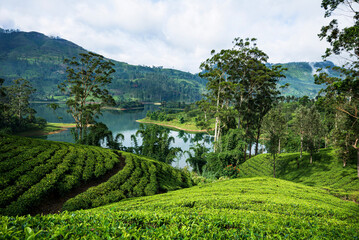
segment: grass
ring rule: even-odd
[[[31,130],[27,130],[22,132],[17,133],[17,135],[22,136],[40,136],[52,134],[67,130],[68,128],[72,128],[76,127],[76,124],[72,123],[47,123],[45,127],[44,128],[40,128],[37,124],[33,124],[33,128]]]
[[[280,154],[277,163],[276,175],[279,178],[311,186],[323,188],[337,196],[359,202],[359,180],[357,176],[354,158],[345,168],[337,156],[335,150],[331,149],[321,149],[319,153],[315,154],[312,165],[309,162],[309,154],[304,153],[302,159],[299,158],[299,153],[288,153]],[[240,170],[240,177],[273,176],[272,160],[269,154],[262,154],[251,158],[239,166]],[[297,168],[297,159],[299,162],[299,168]]]
[[[357,239],[359,235],[359,205],[352,202],[344,201],[329,194],[324,190],[283,180],[265,177],[228,180],[189,188],[158,195],[129,199],[98,208],[58,214],[41,216],[8,217],[4,216],[0,217],[2,224],[0,231],[0,236],[5,239],[18,238],[24,239],[35,235],[41,239],[133,239],[284,239]]]

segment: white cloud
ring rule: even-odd
[[[0,7],[0,27],[11,28],[18,28],[25,31],[37,31],[50,35],[57,35],[73,42],[87,49],[117,60],[142,65],[172,67],[186,71],[197,72],[200,63],[210,56],[210,50],[215,49],[231,48],[234,37],[256,37],[260,48],[268,54],[271,62],[306,61],[319,61],[326,47],[326,43],[317,37],[321,27],[328,22],[324,17],[324,12],[320,7],[321,0],[278,0],[274,1],[264,0],[241,1],[235,0],[159,0],[155,1],[145,0],[116,0],[88,1],[80,0],[76,1],[64,0],[2,0]]]

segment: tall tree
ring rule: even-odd
[[[357,152],[357,175],[359,179],[359,134],[358,130],[359,118],[359,33],[359,0],[322,0],[322,6],[325,10],[325,17],[331,17],[333,13],[337,13],[344,12],[347,17],[353,22],[353,25],[341,28],[338,19],[333,19],[327,26],[323,26],[319,35],[321,39],[326,39],[330,46],[326,51],[323,57],[326,58],[332,55],[339,55],[345,58],[348,62],[341,67],[334,68],[341,73],[341,77],[338,78],[329,76],[325,73],[321,73],[316,78],[316,83],[324,83],[328,86],[325,90],[326,94],[336,99],[336,109],[341,112],[347,115],[347,120],[351,122],[351,124],[345,124],[348,125],[346,138],[350,139],[351,145]]]
[[[271,107],[271,101],[265,101],[267,105],[263,108],[263,98],[271,99],[279,94],[276,84],[280,78],[285,76],[281,75],[283,70],[280,66],[272,66],[272,68],[267,67],[266,63],[268,56],[256,46],[256,39],[245,39],[235,38],[233,49],[222,50],[217,54],[213,49],[211,57],[201,64],[202,73],[200,75],[208,80],[207,87],[208,93],[207,98],[212,104],[216,119],[215,130],[215,150],[221,149],[217,146],[220,142],[221,132],[226,129],[235,128],[235,115],[238,122],[237,128],[243,128],[246,132],[246,136],[252,136],[245,139],[249,145],[254,137],[253,129],[260,128],[260,124],[254,125],[255,120],[259,116],[260,120],[256,122],[261,122],[263,117]]]
[[[308,151],[310,154],[310,165],[313,161],[313,154],[318,151],[320,147],[321,137],[323,136],[324,130],[323,125],[321,121],[320,115],[315,106],[314,104],[309,110],[305,116],[304,123],[304,133],[305,139],[304,137],[306,147]]]
[[[304,140],[306,132],[306,125],[309,124],[305,121],[309,118],[306,117],[309,115],[309,108],[308,108],[304,106],[300,106],[295,112],[294,124],[293,125],[295,131],[300,137],[300,158],[302,158],[303,149],[304,145]]]
[[[32,94],[36,91],[31,85],[29,81],[21,78],[13,81],[13,84],[8,87],[7,88],[7,95],[9,99],[10,107],[10,113],[16,115],[20,124],[24,116],[28,114],[34,114],[35,110],[30,107],[29,101],[31,94]]]
[[[59,85],[60,90],[69,96],[66,104],[68,107],[68,111],[72,116],[76,124],[76,128],[74,131],[75,140],[81,143],[86,138],[88,125],[94,123],[95,119],[101,112],[101,107],[105,105],[116,105],[114,100],[105,87],[112,82],[111,75],[114,71],[112,62],[105,60],[103,56],[90,52],[87,53],[81,53],[79,58],[65,59],[64,63],[67,64],[67,79]]]
[[[273,176],[275,179],[276,175],[276,160],[279,153],[280,153],[281,139],[283,139],[287,128],[287,122],[282,112],[282,110],[280,106],[278,107],[272,108],[266,115],[264,118],[263,125],[264,132],[266,133],[266,136],[268,144],[268,151],[271,155],[273,160]]]

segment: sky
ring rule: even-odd
[[[101,54],[108,58],[136,65],[157,66],[177,69],[193,73],[198,73],[200,64],[208,58],[212,49],[217,50],[233,48],[233,38],[257,38],[258,47],[268,55],[270,63],[281,63],[297,61],[313,62],[322,60],[322,56],[328,46],[325,40],[321,41],[317,36],[322,26],[328,24],[330,20],[324,18],[324,11],[321,7],[321,0],[0,0],[0,27],[6,29],[19,29],[23,31],[36,31],[51,36],[57,36],[73,42],[88,50]]]

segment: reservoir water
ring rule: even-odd
[[[138,129],[140,125],[136,120],[144,118],[148,111],[154,111],[158,109],[158,106],[152,105],[145,105],[144,110],[130,110],[126,111],[110,110],[104,110],[102,115],[96,121],[105,123],[115,136],[118,133],[122,133],[125,138],[122,144],[126,147],[132,146],[131,135],[134,135]],[[55,112],[46,105],[48,104],[37,104],[39,103],[30,105],[37,111],[37,116],[45,119],[49,122],[55,122],[70,123],[74,122],[72,116],[65,111],[67,110],[65,105],[63,105],[58,109]],[[171,145],[174,147],[180,147],[183,151],[187,151],[195,144],[194,140],[210,137],[208,135],[201,133],[196,134],[190,133],[186,133],[182,131],[175,131],[171,130],[170,134],[176,141]],[[68,130],[59,133],[45,136],[42,136],[41,138],[54,141],[60,141],[73,143],[74,141],[70,131]],[[189,165],[185,161],[188,156],[187,154],[179,154],[176,160],[172,164],[173,166],[182,168]],[[211,143],[205,143],[204,139],[199,141],[199,143],[204,143],[207,147],[211,147]],[[137,142],[141,145],[141,140]]]

